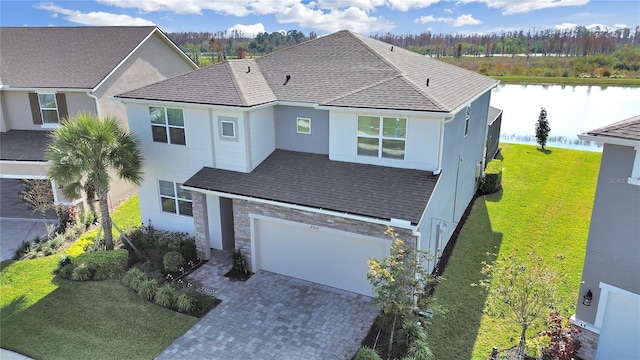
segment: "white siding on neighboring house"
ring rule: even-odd
[[[202,108],[182,108],[185,127],[185,133],[186,145],[175,145],[153,141],[149,111],[149,105],[128,103],[127,106],[130,131],[140,139],[143,152],[145,154],[144,181],[138,188],[142,221],[146,223],[150,220],[152,224],[161,224],[164,229],[194,233],[194,226],[192,217],[184,216],[163,212],[161,207],[158,180],[162,180],[176,183],[183,183],[204,166],[213,166],[213,152],[211,138],[212,131],[209,110]]]
[[[251,168],[248,170],[252,170],[256,167],[275,150],[275,128],[273,114],[273,107],[269,107],[261,109],[249,111],[250,137],[251,161]]]
[[[440,138],[440,120],[421,118],[400,114],[394,115],[382,114],[374,112],[360,113],[348,113],[336,111],[330,111],[330,119],[329,156],[331,160],[378,165],[391,167],[417,169],[431,171],[436,170],[438,161],[438,153]],[[407,118],[405,152],[405,160],[386,159],[357,155],[357,149],[358,115],[377,116],[394,116]]]

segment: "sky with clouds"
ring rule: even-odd
[[[307,34],[313,30],[320,35],[346,29],[366,35],[390,32],[396,34],[417,34],[429,31],[436,33],[494,33],[517,30],[570,28],[577,26],[619,28],[629,27],[633,29],[640,24],[640,0],[409,0],[126,0],[90,0],[56,1],[0,0],[0,25],[5,26],[59,26],[156,25],[166,32],[188,31],[205,32],[238,29],[251,36],[264,31],[268,32],[296,29]]]

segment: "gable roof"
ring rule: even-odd
[[[155,26],[115,26],[111,27],[0,27],[0,80],[2,84],[11,88],[61,88],[94,89],[146,39],[156,32],[187,59],[189,58]]]
[[[581,137],[587,137],[591,140],[600,141],[602,142],[621,141],[640,142],[640,114],[627,119],[581,134]]]
[[[439,177],[427,171],[397,168],[391,169],[379,166],[329,160],[327,155],[304,153],[277,149],[250,173],[246,173],[205,167],[186,181],[183,186],[248,197],[316,208],[388,220],[392,218],[410,221],[413,225],[418,223]]]
[[[250,107],[273,101],[299,102],[328,106],[443,112],[450,112],[498,84],[496,80],[425,56],[347,31],[341,31],[274,52],[254,60],[230,60],[197,70],[189,76],[177,77],[122,94],[117,97],[125,98]],[[203,84],[192,87],[197,78]]]

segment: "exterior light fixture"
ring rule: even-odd
[[[583,297],[583,305],[587,306],[591,306],[592,298],[592,293],[589,289],[588,292]]]

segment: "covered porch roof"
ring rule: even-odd
[[[183,184],[187,187],[284,203],[380,219],[395,219],[408,221],[415,225],[419,222],[439,177],[427,171],[386,167],[329,160],[327,155],[314,154],[288,151],[277,149],[250,173],[245,173],[204,167]]]
[[[11,161],[46,161],[45,156],[45,151],[50,141],[49,135],[52,131],[26,130],[10,130],[9,132],[0,132],[0,160]]]

